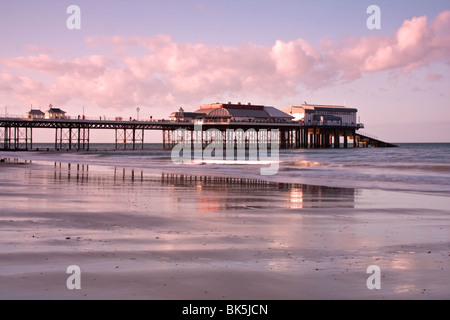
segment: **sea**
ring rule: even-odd
[[[90,144],[90,151],[54,151],[54,144],[33,144],[33,151],[0,152],[0,157],[39,163],[51,163],[55,162],[79,164],[103,167],[137,168],[155,173],[166,173],[195,176],[207,176],[255,179],[266,181],[361,189],[373,189],[424,193],[450,197],[450,143],[401,143],[395,148],[301,149],[281,149],[278,155],[260,163],[253,161],[205,161],[177,164],[173,161],[171,151],[163,148],[161,144],[155,143],[144,144],[143,149],[137,150],[115,150],[115,144]],[[278,169],[271,175],[261,175],[261,169],[272,166]]]

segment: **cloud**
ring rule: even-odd
[[[404,21],[395,34],[380,36],[371,35],[366,37],[352,38],[336,43],[331,39],[324,39],[318,47],[302,39],[288,41],[276,40],[272,46],[265,46],[249,43],[236,46],[214,46],[198,43],[177,43],[168,35],[158,35],[151,37],[128,36],[90,37],[85,39],[86,51],[96,47],[108,47],[113,52],[109,55],[88,55],[71,60],[52,57],[52,53],[34,46],[28,46],[28,50],[37,54],[17,57],[0,57],[0,96],[13,96],[24,103],[30,100],[45,103],[63,104],[75,99],[84,100],[103,108],[123,109],[132,105],[166,106],[170,111],[177,104],[197,104],[206,98],[216,101],[218,97],[246,96],[280,99],[293,95],[302,87],[315,89],[357,79],[365,74],[389,70],[408,72],[434,62],[450,62],[450,11],[444,11],[431,21],[425,16]],[[429,73],[429,79],[434,82],[440,79],[439,75]]]
[[[398,69],[407,72],[429,64],[434,61],[439,61],[450,62],[450,11],[445,11],[440,14],[430,23],[426,16],[413,18],[404,22],[394,36],[370,37],[349,40],[346,44],[338,47],[331,52],[330,59],[335,60],[335,67],[342,73],[344,77],[352,79],[357,78],[366,73]]]
[[[427,76],[428,80],[432,82],[436,82],[441,80],[445,77],[443,75],[432,72],[430,73],[428,73]]]

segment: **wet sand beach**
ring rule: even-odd
[[[261,180],[158,173],[143,169],[108,167],[56,162],[52,163],[0,164],[0,299],[291,299],[447,299],[450,295],[450,202],[448,197],[407,192],[344,188],[270,182]],[[381,290],[369,290],[365,282],[369,276],[366,272],[369,265],[379,265],[381,272]],[[65,284],[69,276],[66,271],[71,264],[81,268],[81,290],[69,290]]]

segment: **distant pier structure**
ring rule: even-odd
[[[218,139],[222,140],[224,146],[231,143],[248,145],[262,141],[269,143],[277,138],[279,148],[322,148],[375,147],[395,147],[393,145],[357,131],[365,126],[357,121],[357,109],[339,106],[304,104],[280,110],[270,106],[235,103],[216,103],[201,105],[195,112],[186,112],[181,108],[169,115],[169,119],[138,121],[132,119],[124,121],[121,117],[110,119],[104,118],[91,119],[84,116],[73,119],[60,109],[50,105],[50,109],[45,113],[32,110],[28,112],[26,117],[0,117],[0,150],[33,150],[33,130],[53,129],[55,133],[54,150],[89,150],[92,129],[115,130],[115,149],[144,149],[145,130],[157,130],[162,132],[163,148],[171,148],[176,144],[185,141],[187,135],[191,143],[200,143],[204,146]]]
[[[283,110],[285,112],[293,116],[295,121],[298,121],[300,125],[300,137],[297,138],[300,140],[300,148],[339,148],[341,144],[341,136],[343,141],[343,147],[347,149],[349,140],[353,142],[353,147],[359,147],[362,138],[356,133],[358,129],[364,128],[363,123],[357,123],[357,109],[342,106],[320,105],[310,105],[305,102],[305,104],[290,107]],[[368,146],[368,143],[363,143],[363,146]]]

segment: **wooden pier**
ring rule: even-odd
[[[149,130],[161,131],[163,148],[171,148],[176,144],[184,140],[186,135],[181,135],[179,129],[183,129],[190,134],[191,143],[200,143],[204,146],[216,139],[219,131],[224,145],[231,142],[248,145],[262,141],[269,142],[277,138],[280,149],[299,148],[320,148],[377,147],[394,147],[394,145],[357,133],[361,125],[325,125],[318,123],[306,125],[298,121],[274,122],[217,121],[203,122],[200,131],[193,121],[176,121],[164,120],[138,121],[71,119],[39,119],[17,118],[0,118],[0,150],[33,150],[33,134],[35,130],[54,130],[54,150],[89,150],[90,143],[93,130],[115,130],[115,149],[144,149],[145,132]],[[211,129],[215,129],[215,136],[211,136]],[[277,132],[274,138],[273,132]],[[232,132],[232,137],[228,134]]]

